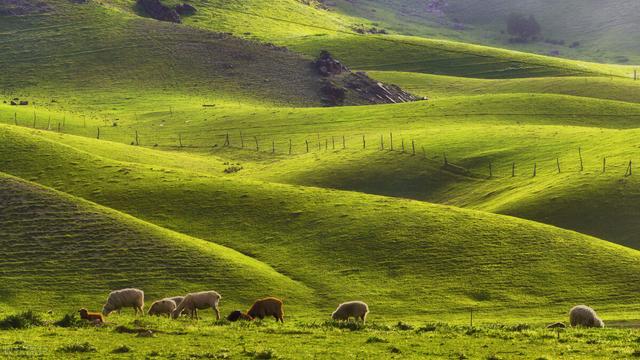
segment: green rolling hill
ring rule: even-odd
[[[109,289],[133,286],[144,288],[149,299],[184,293],[202,288],[203,284],[209,284],[229,296],[227,307],[250,302],[257,291],[266,295],[277,292],[304,299],[310,296],[311,290],[279,273],[262,263],[225,247],[171,231],[90,202],[4,174],[0,174],[1,200],[4,205],[0,216],[2,245],[4,256],[0,266],[4,281],[1,289],[3,306],[21,304],[37,292],[39,301],[34,307],[43,310],[54,308],[66,311],[73,311],[80,306],[98,309],[105,299]]]
[[[253,277],[269,291],[284,293],[293,309],[307,308],[307,313],[293,311],[292,316],[303,318],[322,311],[341,298],[359,296],[388,309],[385,315],[426,316],[442,317],[475,306],[489,313],[513,314],[512,308],[539,307],[546,303],[552,313],[578,301],[595,301],[616,311],[623,311],[624,293],[632,295],[628,285],[635,283],[637,256],[636,251],[572,232],[513,218],[419,202],[347,192],[281,185],[212,174],[189,172],[173,168],[122,162],[91,154],[68,145],[61,145],[47,135],[3,126],[1,154],[21,154],[1,163],[3,171],[138,217],[133,219],[73,198],[5,177],[4,183],[10,185],[7,197],[23,198],[55,216],[45,216],[46,222],[29,219],[19,221],[26,230],[9,232],[28,235],[22,241],[32,241],[28,234],[39,232],[50,221],[61,224],[60,232],[71,234],[68,238],[56,239],[47,246],[71,246],[74,238],[82,237],[83,226],[64,220],[76,218],[115,222],[120,215],[124,233],[151,232],[146,243],[135,242],[147,257],[141,265],[157,263],[157,259],[179,262],[183,255],[170,249],[178,243],[182,251],[190,251],[191,246],[208,247],[188,235],[233,248],[260,261],[252,260],[213,244],[209,251],[199,255],[209,266],[193,266],[185,276],[171,277],[171,265],[159,269],[152,265],[142,275],[121,267],[113,281],[103,285],[135,281],[150,286],[155,294],[177,285],[181,288],[205,281],[225,290],[232,304],[260,290],[252,286],[248,289],[242,283]],[[84,243],[88,252],[106,251],[106,256],[87,270],[87,281],[114,260],[126,239],[119,231],[100,232]],[[85,267],[74,260],[78,253],[68,252],[60,261],[80,270]],[[5,221],[23,217],[24,206],[10,207]],[[26,264],[13,269],[17,281],[29,276]],[[417,315],[406,305],[423,302],[428,304]],[[242,276],[216,270],[238,263],[231,268],[243,272]],[[317,310],[309,309],[309,290],[318,298],[311,301]],[[155,224],[187,236],[153,227],[141,221]],[[51,283],[44,290],[55,291],[57,283]],[[105,244],[104,235],[119,239]],[[130,249],[126,258],[133,259],[136,250]],[[78,289],[77,294],[87,297],[85,290]],[[208,263],[207,255],[220,260]],[[168,276],[172,282],[157,283]],[[260,277],[251,273],[262,268]],[[154,248],[150,255],[142,249]],[[234,281],[222,284],[228,276]],[[221,276],[199,280],[203,276]]]
[[[286,297],[296,319],[313,319],[347,298],[362,298],[389,310],[378,315],[384,321],[400,315],[413,319],[456,318],[472,307],[513,320],[527,309],[557,315],[576,302],[597,303],[624,318],[631,318],[638,270],[637,175],[624,176],[629,161],[637,162],[640,109],[637,81],[631,80],[634,67],[570,60],[437,38],[419,37],[423,33],[390,26],[391,34],[359,34],[358,28],[393,25],[393,3],[380,4],[380,19],[362,13],[362,2],[331,9],[298,1],[189,1],[199,10],[176,25],[151,19],[127,0],[80,3],[57,0],[42,8],[22,8],[22,15],[0,15],[0,66],[9,76],[0,76],[0,166],[3,206],[0,213],[2,245],[7,252],[0,269],[8,279],[1,292],[2,310],[16,308],[34,288],[42,292],[44,308],[72,309],[78,301],[99,304],[108,288],[139,285],[154,296],[201,287],[220,289],[229,307],[245,307],[254,297],[272,294]],[[355,70],[430,99],[420,102],[374,106],[320,107],[321,79],[310,62],[325,49]],[[73,306],[60,302],[60,290],[67,289]],[[90,287],[72,283],[76,273]],[[92,262],[82,258],[79,248],[92,254]],[[9,104],[28,99],[28,107]]]

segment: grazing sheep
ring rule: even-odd
[[[184,300],[184,296],[174,296],[176,297],[171,297],[165,299],[173,300],[177,306]],[[182,311],[181,313],[177,315],[179,316],[182,315]]]
[[[276,321],[284,322],[283,302],[279,299],[272,297],[256,300],[246,314],[252,318],[264,319],[265,317],[272,316],[276,319]]]
[[[105,322],[102,314],[98,312],[90,312],[86,309],[83,308],[79,310],[80,318],[97,324],[102,324]]]
[[[240,320],[252,321],[253,319],[252,317],[245,313],[239,310],[236,310],[231,312],[227,318],[228,321],[233,322]]]
[[[220,312],[218,306],[221,296],[220,294],[214,291],[207,291],[203,292],[187,294],[183,300],[172,313],[172,317],[175,319],[184,311],[189,311],[191,318],[198,318],[197,310],[200,309],[212,308],[216,315],[216,319],[220,320]]]
[[[333,320],[341,320],[348,321],[351,316],[356,320],[360,318],[364,324],[366,321],[366,317],[369,311],[368,305],[361,301],[351,301],[340,304],[331,316]]]
[[[570,310],[570,322],[572,327],[580,326],[589,327],[597,327],[604,328],[605,326],[603,321],[601,320],[593,309],[587,306],[583,305],[579,305],[574,307]]]
[[[143,311],[144,305],[144,293],[142,290],[131,288],[126,289],[117,290],[110,293],[102,311],[103,315],[107,316],[112,312],[125,307],[133,307],[137,316],[139,311],[141,315],[145,313]]]
[[[167,298],[163,299],[157,301],[153,303],[149,309],[148,314],[149,316],[158,315],[165,315],[170,316],[177,307],[176,303],[172,300]]]

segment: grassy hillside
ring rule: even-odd
[[[98,309],[110,289],[128,286],[143,287],[149,299],[204,289],[221,291],[223,313],[247,307],[254,298],[270,295],[284,297],[287,325],[214,323],[207,321],[151,319],[116,315],[105,327],[64,329],[49,325],[15,332],[0,331],[0,355],[65,356],[72,341],[93,343],[97,352],[70,356],[118,357],[115,341],[127,346],[132,357],[211,358],[353,357],[372,358],[500,358],[513,356],[540,358],[628,357],[635,353],[636,330],[589,331],[572,329],[558,333],[531,327],[565,319],[568,308],[581,302],[595,307],[610,326],[635,326],[640,274],[638,139],[640,128],[640,82],[630,80],[635,67],[574,61],[448,40],[471,38],[494,25],[481,21],[459,34],[435,15],[406,14],[412,1],[337,1],[338,8],[327,10],[315,1],[192,0],[197,12],[176,25],[152,20],[129,0],[76,1],[56,0],[40,5],[20,0],[0,5],[0,66],[8,76],[0,76],[0,250],[0,329],[5,315],[33,308],[51,321],[82,306]],[[311,66],[312,58],[325,48],[350,67],[427,97],[429,101],[375,106],[319,108],[321,81]],[[356,299],[368,302],[372,310],[367,327],[324,322],[337,303]],[[156,337],[145,339],[118,332],[117,325],[155,330]],[[360,34],[356,30],[374,27],[389,29],[390,34]],[[499,18],[507,3],[485,16]],[[475,326],[465,327],[473,308]],[[9,102],[23,100],[30,104],[16,107]],[[452,10],[464,1],[450,0]]]
[[[637,31],[638,3],[630,0],[618,1],[574,1],[552,2],[537,0],[512,1],[496,0],[481,2],[470,0],[451,0],[444,2],[445,6],[428,7],[430,1],[414,0],[391,1],[383,0],[370,0],[356,1],[338,0],[331,3],[339,13],[362,17],[380,24],[381,27],[403,34],[450,39],[533,52],[548,53],[553,50],[560,51],[560,56],[601,62],[622,63],[626,62],[637,63],[639,54],[634,47],[636,39],[630,35]],[[542,28],[542,38],[565,43],[556,45],[541,41],[528,44],[514,44],[509,42],[509,35],[505,33],[507,16],[514,12],[535,16]],[[570,47],[573,42],[579,42],[579,46]]]
[[[415,316],[455,314],[473,305],[489,312],[513,313],[507,307],[552,306],[547,310],[561,309],[576,301],[588,300],[618,310],[630,284],[635,283],[636,251],[575,233],[517,219],[413,201],[381,197],[356,193],[279,185],[240,179],[227,176],[187,172],[176,169],[120,162],[92,155],[27,130],[2,126],[2,169],[7,172],[110,207],[164,227],[230,247],[273,266],[275,270],[314,290],[321,308],[346,298],[359,297],[388,309],[385,315],[411,313]],[[429,304],[416,313],[409,304],[422,303]],[[299,307],[301,297],[293,295],[287,302]],[[8,161],[6,154],[16,154]]]
[[[0,78],[0,88],[6,97],[14,96],[48,105],[55,101],[86,113],[120,106],[143,107],[150,109],[176,107],[186,103],[196,105],[226,103],[312,105],[320,105],[318,76],[311,69],[310,60],[284,50],[254,42],[240,40],[230,36],[143,18],[94,3],[77,4],[64,0],[50,1],[51,10],[44,15],[3,16],[0,25],[0,50],[3,54],[0,65],[8,75]]]
[[[640,82],[624,79],[601,77],[560,77],[556,78],[550,77],[519,79],[496,79],[492,80],[433,75],[408,72],[380,71],[368,71],[370,75],[382,81],[398,85],[413,93],[433,98],[490,94],[527,93],[547,93],[623,101],[636,103],[640,102]]]
[[[238,304],[245,306],[259,293],[266,295],[278,292],[286,296],[306,298],[312,291],[276,272],[268,266],[225,247],[173,232],[89,202],[4,174],[0,174],[0,200],[4,204],[0,216],[0,235],[4,255],[0,267],[4,280],[0,290],[3,305],[18,304],[30,298],[35,290],[38,294],[38,303],[31,304],[31,308],[45,310],[53,308],[71,311],[83,306],[98,310],[111,289],[133,286],[145,289],[148,300],[202,289],[205,284],[225,294],[228,299],[222,307],[229,309]]]
[[[295,0],[284,0],[271,4],[253,0],[244,2],[200,1],[191,2],[199,9],[196,14],[184,19],[185,24],[194,27],[217,31],[229,32],[242,37],[275,43],[310,56],[317,56],[322,49],[331,51],[352,68],[364,70],[383,70],[406,71],[484,78],[497,78],[610,74],[627,78],[633,73],[632,69],[619,66],[574,62],[560,59],[454,42],[396,35],[392,36],[362,35],[355,33],[353,29],[363,23],[373,27],[370,23],[362,18],[346,16],[309,6]],[[129,12],[134,12],[134,1],[111,1]]]
[[[628,161],[637,161],[637,148],[633,145],[640,116],[640,106],[634,103],[550,94],[497,94],[493,95],[448,97],[427,102],[402,105],[331,109],[293,109],[220,107],[212,109],[182,108],[170,113],[121,114],[117,127],[105,126],[98,120],[84,129],[82,117],[68,117],[63,131],[91,137],[96,137],[96,124],[101,126],[101,139],[130,144],[138,131],[140,145],[179,152],[172,160],[162,160],[162,164],[218,174],[228,167],[225,163],[241,163],[244,168],[239,175],[246,178],[351,190],[383,195],[405,197],[519,216],[583,232],[634,247],[638,246],[634,187],[620,182],[634,184],[634,177],[624,178]],[[88,140],[81,146],[86,151],[113,157],[112,144],[97,145]],[[470,178],[441,169],[444,153],[448,160],[473,173]],[[27,108],[17,116],[19,125],[31,126],[31,109]],[[149,162],[131,154],[124,145],[119,160]],[[47,112],[37,112],[37,128],[46,128]],[[12,124],[10,107],[5,106],[0,119]],[[389,154],[390,132],[394,133],[394,152]],[[578,148],[582,151],[584,171],[580,172]],[[502,86],[524,86],[527,82],[510,85],[506,80]],[[599,82],[592,79],[594,97]],[[610,95],[626,98],[625,92],[621,91]],[[231,147],[223,147],[228,132]],[[53,113],[53,123],[60,120],[60,114]],[[387,151],[380,152],[380,136]],[[606,156],[606,173],[602,175],[602,164]],[[589,184],[590,192],[576,190]],[[462,87],[478,83],[460,81]],[[412,143],[416,146],[417,156],[412,156]],[[468,90],[448,90],[454,95]],[[514,162],[517,177],[511,177]],[[364,134],[367,148],[361,149]],[[189,153],[201,154],[191,160]],[[558,160],[563,174],[557,173]],[[589,96],[588,87],[580,91]],[[566,204],[549,206],[554,201]],[[488,179],[490,165],[493,179]],[[216,157],[207,159],[213,150]],[[406,154],[401,153],[403,140]],[[255,153],[257,139],[260,151]],[[288,155],[290,139],[292,155]],[[490,81],[481,86],[490,88]],[[308,155],[305,140],[310,144]],[[534,165],[537,177],[532,178]],[[343,135],[346,151],[342,150]]]

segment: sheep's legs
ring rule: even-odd
[[[216,315],[216,319],[219,320],[220,320],[220,312],[218,307],[216,306],[214,306],[213,309]]]

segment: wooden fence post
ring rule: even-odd
[[[606,171],[606,157],[603,157],[603,162],[602,173],[605,173]]]
[[[97,139],[100,139],[100,127],[97,127]]]
[[[34,110],[33,125],[34,130],[36,127],[36,113]]]
[[[242,131],[240,131],[241,147],[243,150],[244,148],[244,139]]]
[[[17,112],[14,112],[14,123],[17,127],[18,124],[17,119]]]
[[[444,163],[444,165],[448,165],[448,161],[446,153],[443,153]]]
[[[309,153],[309,141],[307,140],[305,140],[306,148],[306,153]]]
[[[135,144],[138,145],[139,145],[139,137],[138,132],[139,131],[135,130]]]
[[[256,146],[256,151],[259,151],[259,143],[257,137],[258,136],[254,136],[254,138]]]
[[[178,136],[179,143],[179,147],[182,148],[183,146],[181,133],[179,133]]]
[[[229,133],[227,130],[225,137],[225,141],[224,145],[225,147],[229,147],[230,145]]]
[[[328,149],[328,139],[325,138],[325,151],[329,150]]]
[[[292,141],[293,140],[289,139],[289,150],[288,152],[290,156],[292,153]]]
[[[412,155],[416,156],[414,155],[416,155],[415,146],[415,142],[412,138]]]
[[[346,139],[344,135],[342,137],[343,149],[346,149]]]
[[[272,154],[275,154],[275,141],[273,138],[272,143]]]
[[[581,147],[579,147],[579,151],[580,165],[580,171],[582,172],[584,169],[583,162],[583,158],[581,152]]]
[[[537,163],[534,163],[533,177],[536,177],[537,173]]]
[[[380,137],[381,150],[384,150],[384,138],[382,134]]]
[[[560,167],[559,157],[557,157],[557,169],[558,173],[561,173],[561,165]]]
[[[630,159],[628,167],[626,171],[625,176],[631,176],[632,174],[632,162]]]
[[[390,134],[390,149],[391,151],[395,150],[393,148],[393,135],[391,131]]]
[[[402,153],[405,153],[405,144],[404,139],[401,139]]]
[[[332,135],[332,150],[335,150],[335,136]]]
[[[363,149],[366,149],[366,141],[364,133],[362,137],[363,143]]]
[[[489,178],[491,179],[493,177],[492,168],[492,162],[489,162]]]
[[[515,177],[515,172],[516,166],[514,161],[512,164],[512,177]]]

